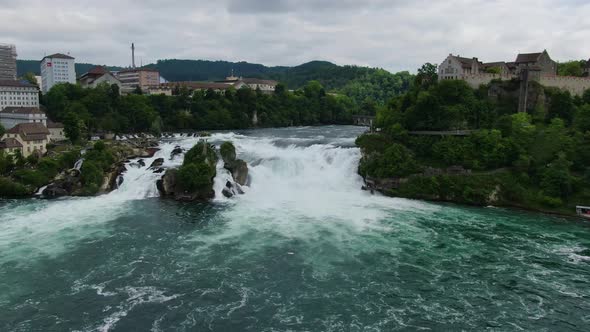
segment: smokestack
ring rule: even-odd
[[[135,49],[134,44],[133,42],[131,47],[132,53],[132,68],[133,68],[137,67],[135,65],[135,55],[134,53]]]

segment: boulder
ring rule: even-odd
[[[110,169],[106,173],[104,178],[103,183],[98,193],[107,193],[114,190],[118,188],[120,181],[122,184],[122,179],[121,174],[128,170],[123,163],[120,163],[115,165]]]
[[[141,167],[145,167],[146,165],[144,160],[143,159],[139,159],[137,162],[137,164]]]
[[[178,201],[188,202],[197,201],[207,201],[215,197],[215,193],[211,186],[199,190],[191,191],[183,190],[182,185],[178,179],[178,169],[168,169],[162,178],[155,183],[157,187],[163,197],[170,197]]]
[[[232,162],[224,164],[224,168],[228,170],[232,175],[234,181],[240,185],[247,185],[248,179],[248,175],[249,173],[247,163],[240,159],[238,159]]]
[[[157,169],[152,172],[156,174],[160,174],[164,172],[165,172],[166,169],[161,167]]]
[[[152,158],[155,154],[157,152],[161,149],[153,147],[150,147],[145,150],[145,155],[142,155],[142,157],[148,158]]]
[[[176,146],[173,151],[172,151],[170,155],[170,159],[172,159],[176,156],[181,154],[185,151],[179,146]]]
[[[164,162],[164,158],[156,158],[152,163],[149,168],[151,170],[156,170],[156,169],[161,167],[162,166]]]
[[[57,198],[69,195],[69,191],[62,187],[55,183],[48,186],[43,190],[42,194],[42,198],[51,199]]]

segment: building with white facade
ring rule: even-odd
[[[50,133],[48,129],[41,123],[21,123],[14,127],[6,131],[6,132],[2,137],[0,143],[0,148],[10,153],[20,150],[23,156],[27,157],[35,153],[42,155],[47,152],[46,146],[49,141]]]
[[[75,60],[76,59],[68,55],[58,53],[44,57],[41,61],[41,71],[42,81],[41,85],[43,89],[43,93],[47,93],[55,84],[66,83],[76,84]]]
[[[46,127],[47,127],[50,134],[49,137],[50,141],[54,142],[58,141],[62,141],[67,139],[65,135],[65,128],[63,124],[58,122],[52,122],[52,121],[48,119],[47,122]]]
[[[19,124],[24,123],[40,123],[47,126],[47,117],[43,111],[38,108],[32,107],[8,107],[0,111],[0,122],[5,129],[9,129]]]
[[[37,86],[25,81],[7,80],[0,80],[0,111],[7,107],[28,107],[39,108],[39,90]]]
[[[17,56],[16,49],[15,45],[0,44],[0,80],[15,80],[17,75],[17,69],[16,62]]]

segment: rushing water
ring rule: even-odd
[[[374,196],[360,190],[363,181],[355,174],[360,154],[353,141],[361,129],[354,126],[263,130],[214,134],[210,142],[234,141],[239,156],[250,164],[251,184],[245,195],[226,200],[219,193],[229,175],[220,168],[216,183],[217,198],[211,204],[181,203],[159,199],[155,183],[159,176],[146,169],[154,158],[165,157],[167,167],[181,164],[182,158],[168,159],[175,144],[189,149],[197,139],[180,137],[162,143],[162,150],[142,168],[129,167],[120,188],[108,195],[91,198],[69,198],[52,201],[36,200],[0,201],[0,331],[388,331],[399,330],[590,331],[590,227],[583,222],[495,208],[472,208]]]

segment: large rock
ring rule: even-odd
[[[241,185],[246,185],[248,180],[248,170],[247,163],[242,160],[237,158],[236,150],[234,146],[231,142],[224,142],[220,148],[220,153],[224,162],[224,168],[230,171],[235,182]]]
[[[162,178],[156,182],[157,187],[163,197],[169,197],[179,201],[189,202],[196,201],[207,201],[215,197],[215,192],[212,187],[206,187],[198,190],[190,191],[184,190],[181,183],[178,178],[178,169],[168,169]]]
[[[175,156],[180,155],[185,151],[179,146],[176,146],[173,150],[170,155],[170,158],[171,160],[174,159]]]
[[[235,182],[241,185],[247,185],[248,181],[248,175],[249,173],[247,163],[240,159],[238,159],[232,162],[224,164],[224,168],[230,171]]]
[[[155,170],[159,168],[163,165],[164,162],[164,158],[156,158],[152,163],[149,168],[151,170]]]
[[[222,191],[222,193],[226,198],[230,198],[236,195],[240,195],[245,193],[244,192],[241,188],[239,184],[235,183],[230,182],[232,181],[227,181],[225,186]]]
[[[122,182],[122,178],[119,176],[127,170],[123,163],[118,163],[120,164],[115,165],[109,169],[106,173],[104,178],[103,183],[99,191],[100,195],[117,189]]]

